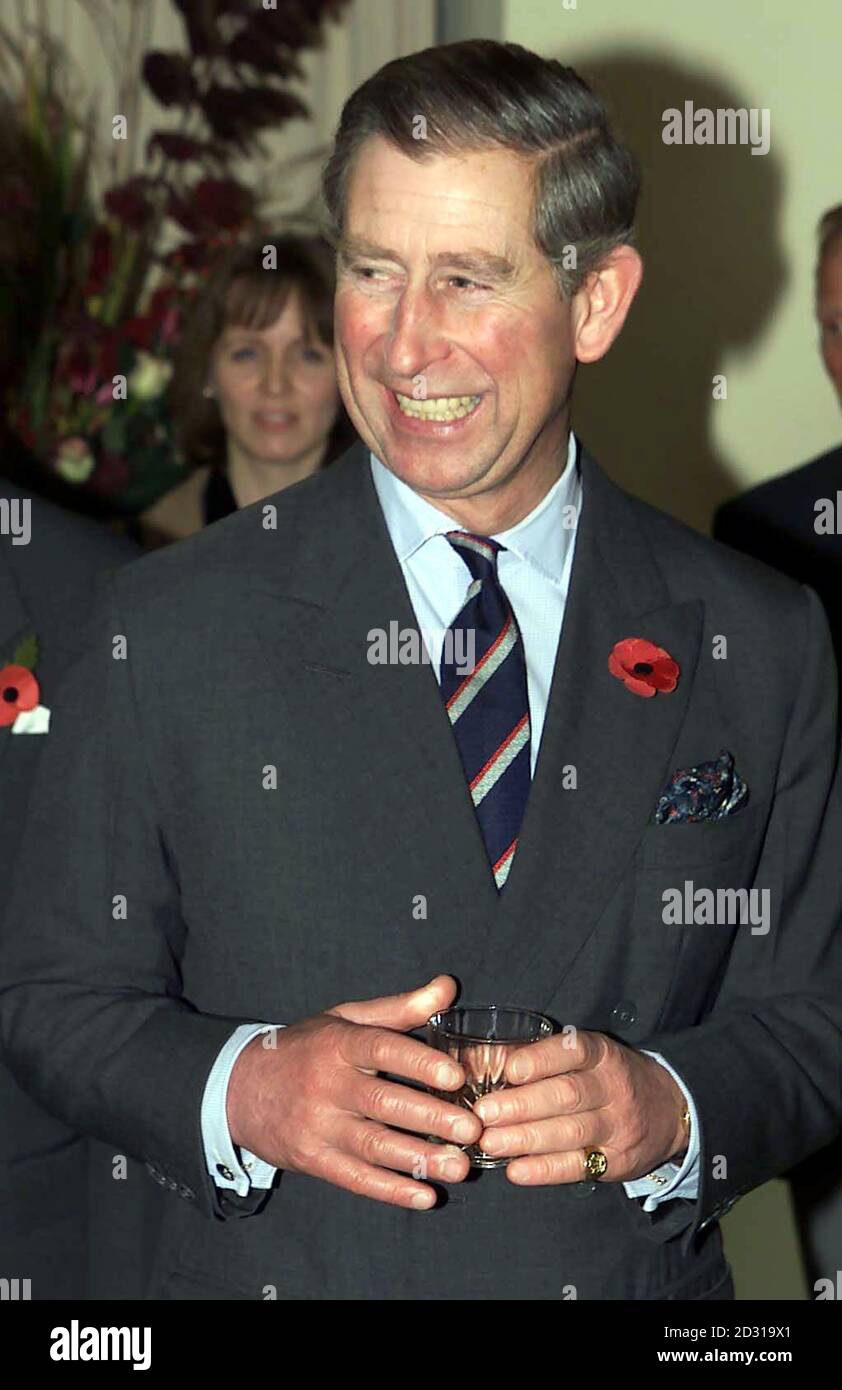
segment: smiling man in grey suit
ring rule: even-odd
[[[120,575],[40,779],[30,830],[33,844],[59,839],[52,881],[28,857],[15,887],[31,923],[0,963],[2,1033],[22,1084],[69,1121],[135,1153],[172,1197],[149,1294],[157,1298],[726,1299],[734,1297],[717,1219],[738,1197],[828,1141],[842,1124],[842,982],[835,673],[826,624],[813,593],[699,536],[615,488],[570,432],[570,397],[577,363],[597,361],[619,333],[642,273],[630,239],[638,184],[633,161],[611,136],[601,104],[572,71],[515,47],[474,42],[414,54],[376,73],[346,104],[323,186],[339,244],[336,359],[343,398],[363,442],[329,470]],[[558,1032],[528,1050],[531,1072],[470,1114],[421,1090],[434,1082],[455,1093],[464,1078],[412,1032],[454,997],[458,981],[466,999],[509,1002],[550,1014]],[[429,660],[377,663],[383,635],[422,630]],[[477,1173],[457,1145],[478,1137],[510,1166]],[[465,675],[452,662],[455,634],[475,636],[477,667]],[[267,402],[283,408],[283,382],[265,382]]]

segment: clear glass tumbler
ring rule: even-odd
[[[431,1091],[440,1098],[471,1108],[480,1097],[508,1086],[504,1074],[506,1062],[511,1052],[525,1045],[542,1040],[553,1032],[553,1023],[541,1014],[513,1006],[497,1005],[465,1005],[451,1008],[433,1015],[425,1025],[428,1045],[447,1053],[465,1069],[467,1081],[460,1092]],[[458,1145],[468,1155],[472,1165],[481,1168],[505,1167],[509,1157],[485,1155],[477,1144]],[[442,1142],[438,1136],[427,1136],[434,1142]]]

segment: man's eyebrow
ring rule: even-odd
[[[495,255],[480,249],[455,252],[439,252],[430,259],[434,266],[444,264],[490,278],[508,280],[516,276],[516,268],[507,258]],[[394,261],[402,264],[398,252],[377,245],[362,238],[350,235],[340,239],[337,247],[340,258],[346,262],[356,256],[373,259]]]

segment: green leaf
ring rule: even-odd
[[[36,635],[32,633],[23,638],[16,648],[12,660],[12,664],[20,666],[32,671],[37,663],[38,657],[38,641]]]

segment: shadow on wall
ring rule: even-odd
[[[663,112],[692,100],[694,110],[740,109],[749,99],[717,78],[644,52],[603,53],[576,61],[576,70],[599,91],[624,139],[638,155],[644,172],[636,241],[646,264],[643,283],[620,338],[602,362],[578,369],[574,427],[618,483],[707,534],[715,506],[736,490],[735,472],[714,443],[714,410],[727,407],[713,397],[715,375],[725,372],[734,353],[752,348],[774,312],[787,276],[778,231],[783,185],[782,167],[775,155],[774,110],[769,154],[753,155],[750,145],[665,145]]]

